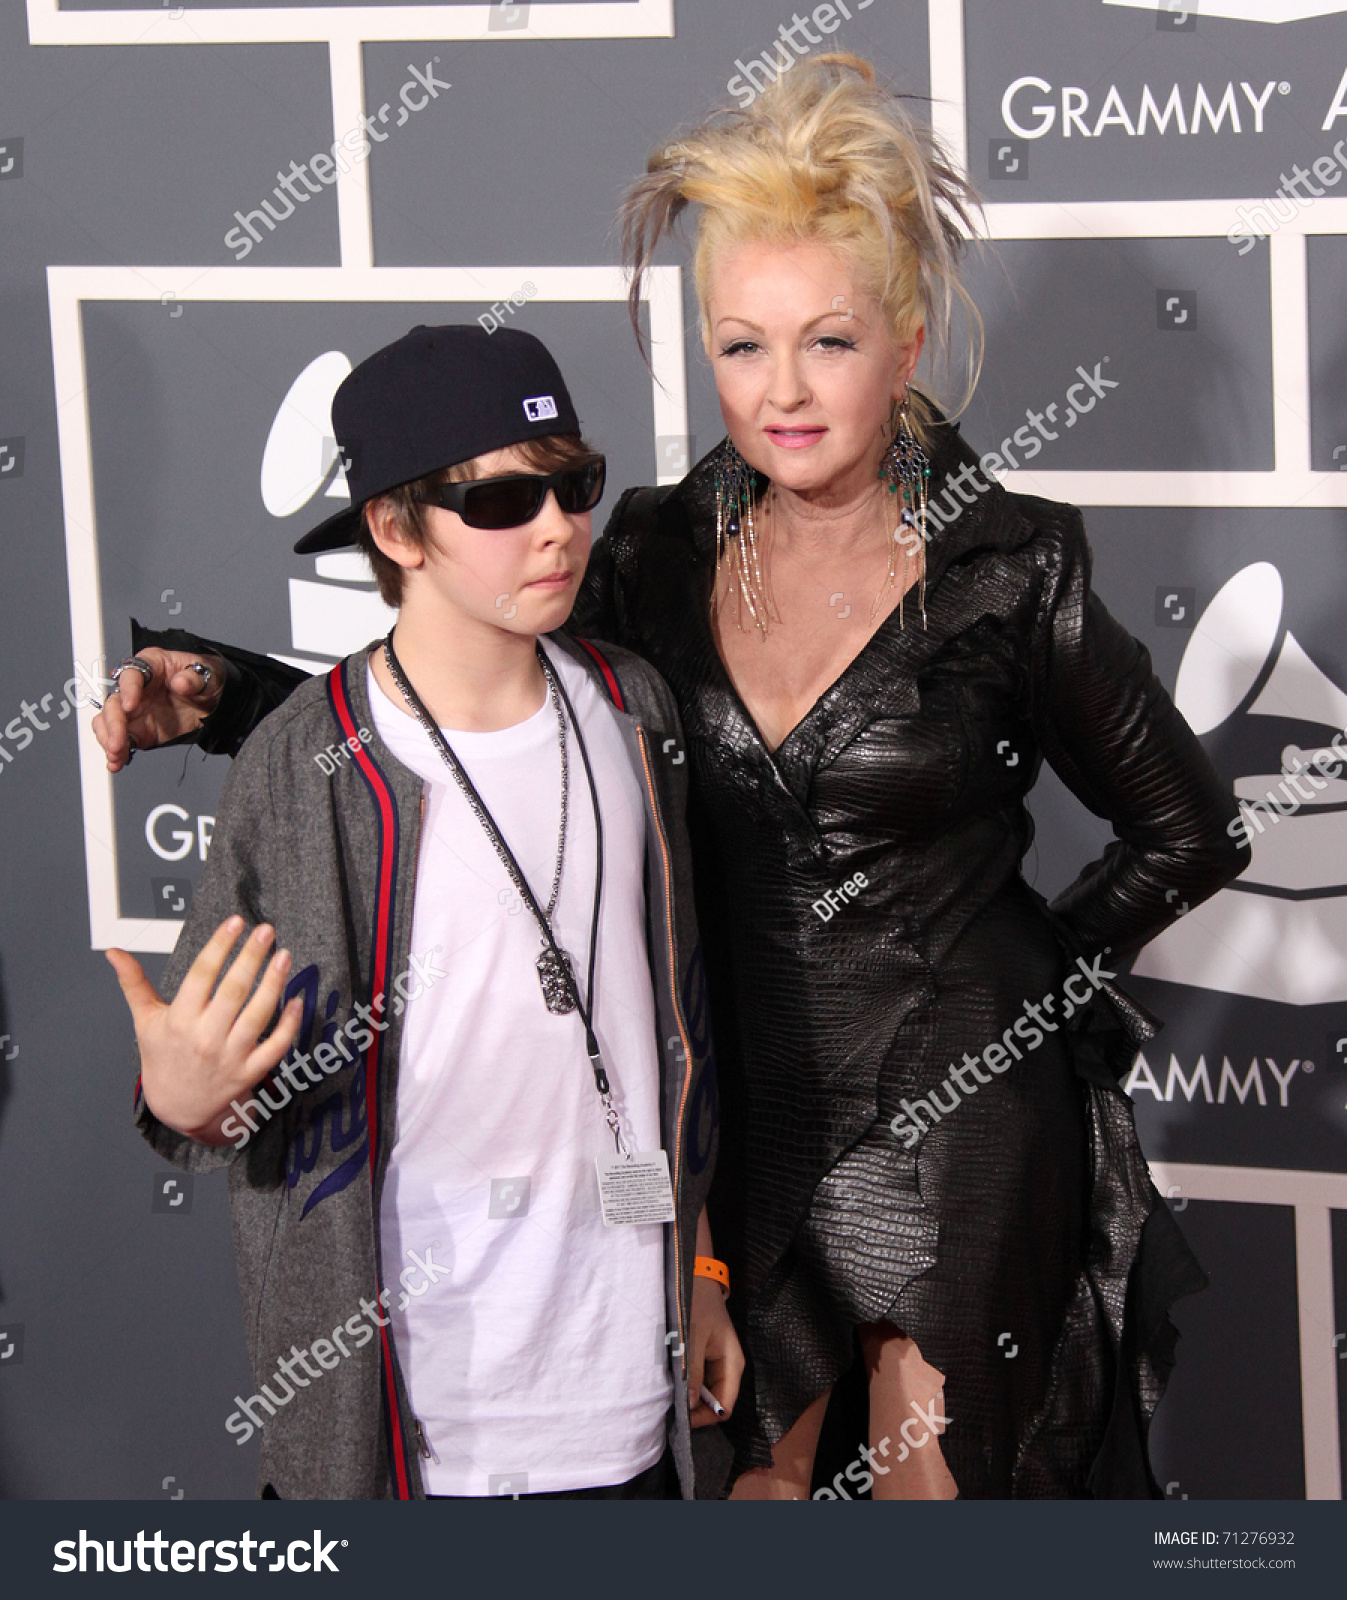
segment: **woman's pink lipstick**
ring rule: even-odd
[[[764,430],[773,443],[782,448],[789,449],[798,449],[809,448],[818,442],[828,431],[824,426],[791,428],[769,427]]]

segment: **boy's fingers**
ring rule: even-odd
[[[219,925],[188,970],[174,1002],[195,1015],[205,1009],[224,962],[245,925],[242,916],[231,915]]]
[[[110,948],[105,953],[113,968],[137,1029],[157,1011],[164,1008],[164,1003],[137,960],[127,952],[117,948]]]
[[[225,971],[207,1010],[207,1014],[223,1034],[227,1034],[234,1024],[250,992],[275,937],[274,928],[264,923],[254,928],[229,967]]]
[[[303,1012],[303,1001],[297,997],[288,1003],[275,1029],[248,1057],[244,1065],[246,1087],[251,1087],[277,1066],[293,1045],[298,1034]]]
[[[256,990],[241,1011],[231,1028],[227,1047],[235,1047],[240,1054],[245,1054],[253,1048],[277,1009],[285,979],[291,967],[291,957],[289,951],[280,951],[272,957]]]
[[[704,1381],[707,1388],[714,1393],[727,1414],[732,1412],[737,1398],[740,1379],[740,1373],[728,1359],[708,1360]]]
[[[723,1419],[717,1415],[714,1409],[704,1401],[700,1400],[700,1390],[691,1411],[690,1418],[691,1427],[696,1428],[714,1425]]]

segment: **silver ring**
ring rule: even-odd
[[[185,670],[196,673],[200,676],[202,689],[209,685],[212,677],[212,669],[203,663],[193,661]]]
[[[124,659],[112,673],[111,678],[114,685],[118,683],[119,675],[129,667],[139,671],[148,685],[153,679],[153,671],[149,664],[141,659],[135,656]]]

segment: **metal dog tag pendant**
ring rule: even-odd
[[[565,1015],[575,1010],[573,967],[570,956],[563,951],[560,956],[549,946],[543,949],[537,959],[537,967],[540,984],[547,1009],[554,1014]],[[565,971],[561,964],[564,959]]]

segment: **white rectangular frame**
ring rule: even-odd
[[[37,45],[161,45],[300,42],[323,43],[328,47],[334,142],[362,125],[365,103],[363,44],[375,42],[431,40],[496,42],[540,40],[673,37],[673,0],[614,0],[610,3],[568,3],[534,6],[528,28],[495,30],[489,28],[490,5],[439,6],[431,4],[376,8],[367,6],[296,8],[61,11],[57,0],[27,0],[30,43]],[[372,215],[367,161],[357,161],[339,169],[335,179],[341,263],[349,268],[373,266]]]
[[[1342,1492],[1337,1376],[1341,1335],[1335,1332],[1334,1281],[1331,1224],[1332,1210],[1347,1211],[1347,1174],[1155,1161],[1149,1164],[1156,1187],[1182,1209],[1189,1200],[1244,1203],[1290,1207],[1294,1213],[1303,1454],[1307,1500],[1341,1500]]]
[[[489,25],[493,4],[438,5],[433,3],[377,6],[355,4],[306,7],[187,7],[146,4],[108,10],[62,10],[58,0],[26,0],[30,43],[37,45],[156,45],[355,41],[480,40],[665,37],[673,36],[673,0],[571,0],[531,7],[528,27],[491,29]]]
[[[536,286],[535,302],[625,303],[630,280],[619,267],[522,266],[458,268],[142,268],[93,266],[47,268],[73,657],[86,663],[105,660],[82,305],[93,302],[356,303],[490,303],[507,300],[525,280]],[[167,953],[174,947],[181,921],[121,917],[114,823],[113,783],[92,730],[91,716],[76,718],[92,948]],[[686,436],[687,422],[681,268],[667,266],[651,269],[641,295],[650,317],[654,436]]]

